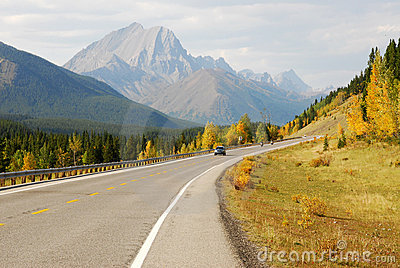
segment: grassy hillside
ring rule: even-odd
[[[61,118],[84,119],[102,122],[121,124],[131,124],[143,126],[150,126],[174,128],[180,128],[193,127],[194,123],[173,118],[147,106],[131,101],[120,94],[106,84],[89,77],[82,76],[55,65],[41,58],[6,45],[0,42],[0,112],[8,114],[26,114],[34,117],[45,118]]]
[[[228,208],[241,222],[241,226],[252,242],[261,248],[267,246],[270,251],[282,251],[290,252],[294,250],[298,252],[313,251],[320,257],[323,251],[331,250],[345,253],[350,251],[371,252],[370,263],[354,262],[343,260],[335,263],[325,260],[321,263],[308,261],[300,266],[320,267],[325,266],[366,266],[382,265],[382,260],[386,261],[385,265],[395,265],[392,258],[400,259],[400,180],[400,157],[397,145],[378,143],[370,145],[359,141],[340,150],[336,149],[336,142],[330,141],[330,150],[323,152],[323,140],[316,142],[309,142],[253,158],[256,164],[246,189],[242,191],[235,190],[232,184],[232,178],[226,177],[224,182],[226,199]],[[273,261],[267,263],[278,267],[286,265],[276,260],[276,254]],[[339,241],[344,241],[347,245],[341,252],[338,248]],[[318,166],[314,163],[325,161],[325,165]]]
[[[340,124],[346,132],[348,128],[346,117],[346,109],[348,105],[348,100],[345,103],[336,108],[332,110],[324,116],[320,118],[316,121],[314,121],[298,131],[298,132],[292,134],[291,137],[307,135],[307,136],[322,135],[334,136],[337,135],[338,128],[338,124]]]

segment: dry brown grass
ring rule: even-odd
[[[338,240],[346,240],[348,249],[362,252],[368,250],[375,256],[394,256],[400,261],[400,168],[396,167],[393,163],[400,158],[399,147],[386,144],[367,145],[362,143],[349,144],[346,148],[339,150],[330,150],[330,164],[316,168],[304,164],[299,166],[295,163],[309,163],[313,160],[321,157],[323,141],[305,143],[254,158],[257,165],[252,172],[250,182],[256,187],[248,188],[243,191],[236,191],[229,182],[225,183],[228,208],[242,223],[242,228],[248,233],[250,240],[260,247],[268,246],[272,250],[301,251],[310,250],[320,252],[327,248],[334,248]],[[306,263],[301,266],[333,266],[329,261],[320,264]],[[273,266],[282,266],[282,263],[274,262]],[[306,205],[314,199],[314,205]],[[364,266],[353,262],[352,266]],[[305,195],[308,199],[307,203],[303,201]],[[308,226],[304,228],[302,221]],[[270,189],[280,189],[274,192]],[[309,206],[308,213],[304,211]],[[377,265],[377,261],[370,264]],[[313,179],[304,179],[308,176]]]

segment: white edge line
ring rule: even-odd
[[[169,213],[178,201],[188,187],[197,179],[202,176],[206,173],[219,166],[225,164],[225,162],[223,163],[212,167],[208,169],[192,179],[188,182],[185,185],[179,192],[172,202],[156,222],[137,255],[136,256],[131,266],[131,268],[137,268],[141,267],[150,249],[152,244],[155,239],[158,232],[162,224],[168,215]]]
[[[189,181],[185,185],[179,192],[171,203],[156,222],[142,246],[139,251],[130,267],[133,268],[141,268],[154,241],[164,221],[170,212],[179,200],[189,186],[196,180],[213,169],[225,164],[231,161],[235,162],[237,160],[247,156],[259,154],[270,151],[283,148],[303,142],[299,141],[294,143],[286,144],[272,148],[268,148],[260,152],[256,152],[243,156],[237,158],[231,159],[220,164],[212,167],[203,172]]]

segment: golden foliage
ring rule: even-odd
[[[233,171],[233,182],[235,189],[240,190],[244,190],[248,183],[250,179],[250,175],[255,164],[254,159],[250,158],[243,158],[245,159],[236,166],[235,167]]]
[[[325,166],[329,166],[330,164],[331,158],[329,156],[325,155],[311,160],[310,162],[310,166],[313,167]]]
[[[245,130],[245,126],[243,122],[239,120],[239,121],[236,126],[236,131],[238,136],[241,137],[242,137],[241,143],[246,143],[246,140],[247,136]]]
[[[381,57],[378,53],[371,72],[370,81],[367,88],[368,95],[366,96],[367,114],[368,119],[372,126],[373,134],[380,138],[392,135],[395,131],[395,123],[391,111],[389,96],[388,91],[388,82],[385,78]]]
[[[238,143],[238,135],[236,129],[236,125],[234,124],[232,124],[225,136],[226,141],[226,145],[230,146],[235,145]]]
[[[202,148],[207,149],[212,149],[214,145],[217,141],[217,137],[218,127],[213,124],[213,122],[207,122],[206,126],[205,127],[204,133],[203,133],[201,142],[202,144]]]
[[[301,194],[292,196],[292,200],[298,203],[302,206],[302,219],[297,221],[297,223],[305,229],[306,229],[314,223],[315,222],[311,219],[313,215],[320,216],[325,216],[328,208],[325,202],[325,201],[318,197],[315,197],[311,198],[306,195],[299,195]]]
[[[363,120],[363,115],[361,105],[361,97],[359,96],[352,96],[351,99],[350,105],[348,109],[346,114],[348,126],[350,131],[354,132],[357,135],[363,135],[367,133],[368,127],[368,123]]]
[[[370,135],[374,138],[383,139],[397,135],[398,137],[400,133],[399,122],[400,124],[400,101],[399,84],[395,80],[391,71],[386,69],[379,52],[377,50],[375,57],[370,76],[370,81],[366,89],[365,103],[366,115],[363,116],[362,107],[362,102],[359,96],[353,96],[347,112],[347,120],[350,130],[357,135]]]
[[[31,152],[27,152],[23,158],[24,164],[22,168],[22,170],[32,170],[36,168],[37,166],[36,160],[34,156]]]
[[[138,159],[141,160],[146,159],[153,158],[157,157],[157,154],[155,146],[151,140],[149,140],[148,142],[147,140],[146,146],[144,151],[140,152]]]

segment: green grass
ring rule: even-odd
[[[399,147],[386,144],[367,145],[359,142],[340,150],[332,149],[336,144],[330,140],[331,149],[323,153],[323,141],[309,142],[256,157],[257,167],[252,173],[250,186],[244,191],[236,191],[227,178],[224,182],[228,208],[242,223],[242,227],[248,234],[250,240],[260,247],[268,246],[270,250],[284,250],[288,252],[295,250],[299,252],[310,251],[320,252],[329,248],[334,249],[337,242],[342,239],[348,243],[347,250],[370,251],[376,256],[395,256],[400,262],[400,167],[395,167],[395,162],[400,160]],[[292,201],[292,196],[300,194],[320,198],[326,202],[328,210],[324,217],[312,215],[313,224],[306,229],[298,224],[302,214],[301,205]],[[331,159],[329,166],[311,167],[310,161],[320,157],[327,157]],[[309,263],[305,266],[333,266],[331,262],[316,264]],[[353,263],[354,267],[366,265],[361,263]],[[275,262],[274,265],[281,266],[283,263]]]

